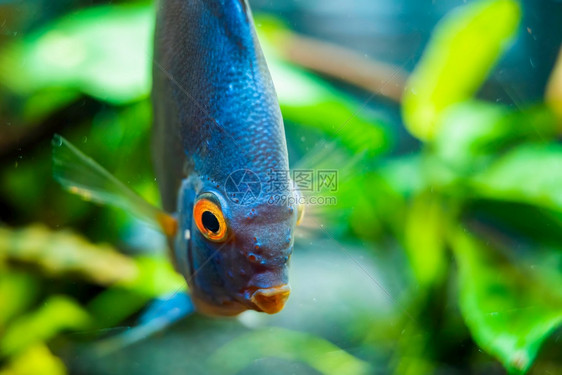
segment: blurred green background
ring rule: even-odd
[[[310,207],[311,222],[296,243],[291,273],[292,295],[285,309],[274,317],[249,311],[234,319],[212,319],[195,314],[138,343],[111,351],[101,350],[105,338],[125,333],[151,299],[183,289],[184,282],[167,261],[164,238],[153,229],[122,211],[85,202],[63,191],[51,177],[51,138],[57,131],[147,199],[158,204],[158,193],[149,153],[151,120],[150,79],[154,8],[150,1],[38,0],[0,1],[0,374],[328,374],[562,374],[562,145],[558,142],[562,117],[562,62],[556,63],[562,39],[562,4],[558,1],[350,1],[251,1],[259,35],[276,86],[286,126],[291,165],[312,167],[325,166],[341,170],[336,206]],[[322,163],[313,160],[324,149],[333,155]]]

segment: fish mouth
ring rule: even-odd
[[[275,314],[279,312],[283,309],[291,291],[289,285],[285,284],[276,287],[256,289],[251,295],[250,300],[255,306],[257,311],[261,311],[270,314]]]
[[[286,283],[278,286],[267,288],[263,288],[251,287],[244,290],[241,296],[235,299],[229,300],[224,300],[221,302],[213,301],[203,298],[196,293],[192,293],[191,297],[197,311],[208,316],[215,316],[220,317],[235,316],[247,310],[251,309],[260,312],[264,312],[268,314],[275,314],[279,312],[283,309],[290,294],[291,289]]]

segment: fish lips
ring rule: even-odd
[[[287,284],[283,284],[277,286],[265,288],[249,287],[242,292],[243,296],[244,304],[253,310],[260,312],[264,312],[268,314],[275,314],[281,311],[284,307],[289,297],[291,290],[290,286]]]

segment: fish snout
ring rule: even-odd
[[[273,314],[277,313],[282,310],[290,294],[290,287],[286,284],[284,285],[263,289],[259,289],[254,292],[251,297],[251,301],[260,309],[264,312],[269,314]]]

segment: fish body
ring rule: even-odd
[[[293,203],[273,204],[267,192],[272,173],[288,171],[288,156],[282,119],[273,84],[258,41],[248,4],[243,0],[164,0],[159,3],[156,29],[153,78],[154,129],[153,146],[154,163],[164,209],[175,215],[179,229],[170,240],[177,268],[186,278],[196,306],[202,312],[214,315],[234,315],[248,309],[276,313],[282,308],[289,294],[288,270],[298,209]],[[290,186],[283,186],[276,194],[291,195]]]

